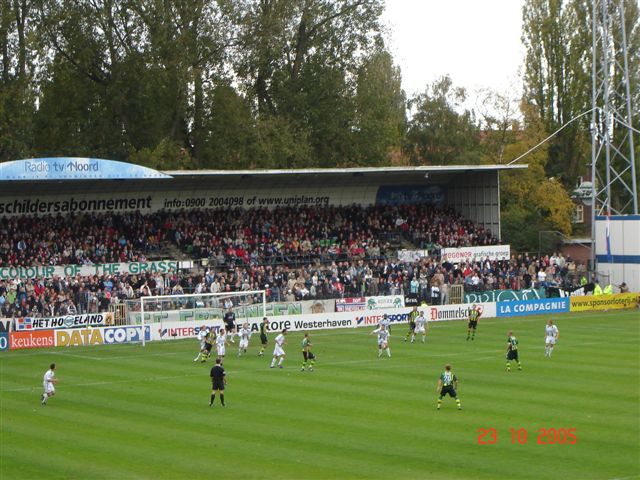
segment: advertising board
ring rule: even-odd
[[[501,317],[522,316],[538,314],[561,313],[569,312],[570,307],[569,298],[555,298],[551,299],[538,299],[522,301],[497,302],[497,316]]]
[[[162,273],[177,272],[179,267],[188,267],[193,262],[185,262],[188,263],[169,260],[162,260],[160,261],[120,263],[111,263],[87,265],[81,265],[71,264],[67,265],[18,266],[8,266],[0,267],[0,280],[6,280],[16,278],[24,279],[61,277],[82,275],[82,276],[126,274],[155,273]]]
[[[36,330],[38,331],[11,332],[9,335],[9,346],[10,350],[33,348],[46,348],[55,346],[55,341],[54,330]]]
[[[465,293],[464,297],[465,303],[490,302],[521,300],[526,300],[546,298],[545,290],[543,287],[538,289],[532,289],[512,290],[508,289],[502,290],[495,290],[473,293]]]
[[[494,246],[468,247],[454,248],[443,248],[441,251],[441,257],[443,261],[447,261],[451,263],[458,263],[482,260],[495,260],[510,259],[510,245],[496,245]]]
[[[16,331],[53,329],[66,328],[75,328],[93,326],[91,327],[105,326],[113,324],[113,313],[109,312],[101,313],[77,315],[69,315],[57,317],[43,318],[36,318],[26,317],[16,319]]]
[[[640,298],[640,294],[636,293],[626,293],[624,294],[601,295],[595,296],[574,296],[570,297],[570,311],[575,312],[593,310],[602,311],[602,310],[635,308],[639,304]]]

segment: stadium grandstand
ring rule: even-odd
[[[446,260],[441,254],[443,248],[492,246],[500,243],[499,202],[499,171],[523,166],[434,167],[265,171],[234,171],[162,172],[113,161],[90,159],[40,159],[5,163],[0,173],[3,186],[0,201],[0,296],[2,317],[51,316],[107,311],[118,303],[148,295],[266,290],[268,302],[384,295],[404,295],[418,301],[447,303],[451,286],[460,285],[468,292],[553,285],[576,286],[587,268],[561,256],[540,258],[524,254],[484,260]],[[115,265],[139,265],[123,270]]]

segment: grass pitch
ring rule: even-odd
[[[536,479],[630,479],[639,477],[640,400],[639,373],[640,315],[635,311],[555,315],[561,335],[552,359],[544,359],[544,326],[547,316],[481,320],[475,342],[467,341],[465,322],[432,323],[426,345],[403,343],[406,325],[392,326],[392,358],[376,358],[376,338],[367,334],[374,328],[318,332],[311,335],[318,360],[315,372],[300,372],[302,333],[289,333],[285,369],[268,369],[270,357],[257,358],[258,335],[252,337],[249,356],[236,358],[235,346],[229,346],[225,365],[228,375],[225,410],[217,403],[209,409],[209,364],[194,364],[197,341],[151,342],[146,347],[127,345],[7,352],[0,355],[0,479],[96,479],[295,478]],[[447,397],[440,412],[435,410],[437,378],[448,361],[458,377],[462,411]],[[538,444],[538,429],[576,428],[577,444]],[[506,333],[511,328],[519,340],[523,371],[505,372]],[[39,405],[42,377],[50,362],[57,362],[57,394],[45,408]],[[496,444],[478,445],[478,428],[496,429]],[[527,443],[512,444],[511,429],[527,429]]]

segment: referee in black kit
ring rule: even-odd
[[[226,381],[226,374],[221,362],[222,362],[221,358],[216,358],[216,364],[211,368],[210,375],[212,383],[212,389],[209,406],[211,407],[215,401],[216,392],[219,392],[221,404],[224,408],[225,404],[224,397],[224,392]]]

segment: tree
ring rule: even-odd
[[[526,100],[537,106],[547,131],[551,133],[581,114],[591,109],[592,85],[591,81],[592,63],[591,49],[592,41],[592,3],[579,0],[528,0],[523,7],[523,31],[522,40],[526,50],[524,82]],[[584,172],[590,157],[590,115],[564,128],[551,142],[549,149],[550,160],[547,165],[547,174],[558,176],[568,185],[573,184],[575,176]],[[640,80],[640,58],[638,54],[640,47],[640,35],[638,23],[638,4],[632,0],[624,1],[628,48],[630,55],[630,71],[636,73],[631,80],[633,95],[638,95]],[[619,35],[619,25],[613,25],[614,32]],[[616,51],[613,55],[620,56],[622,52]]]
[[[502,164],[512,159],[505,157],[505,150],[508,145],[517,142],[517,132],[521,130],[521,118],[520,107],[521,99],[514,96],[513,91],[497,92],[490,89],[483,89],[477,93],[478,103],[477,110],[479,118],[481,131],[481,146],[483,153],[483,163],[490,164]]]
[[[33,46],[31,41],[34,31],[34,23],[32,19],[32,2],[28,0],[0,0],[0,53],[1,57],[0,74],[0,159],[26,158],[30,155],[33,130],[34,100],[36,96],[34,77],[36,63],[32,54]]]
[[[238,48],[234,64],[240,80],[257,112],[258,124],[264,127],[272,121],[289,126],[289,131],[308,139],[311,154],[295,158],[307,158],[311,166],[329,166],[352,163],[357,156],[354,145],[356,79],[368,53],[376,46],[381,44],[379,17],[382,11],[382,3],[378,0],[249,0],[239,4],[241,22]]]
[[[466,98],[466,92],[464,88],[454,87],[450,76],[444,76],[437,80],[422,93],[409,100],[410,117],[405,148],[413,164],[447,165],[452,164],[477,164],[481,162],[481,157],[479,145],[479,128],[472,111],[462,108]]]
[[[567,235],[571,233],[571,221],[574,205],[561,182],[555,178],[548,178],[545,170],[548,162],[548,146],[544,144],[526,156],[527,169],[501,174],[501,220],[503,237],[519,251],[528,251],[537,249],[538,231],[555,230]],[[515,132],[516,141],[505,147],[505,158],[515,158],[529,150],[547,136],[544,126],[536,106],[523,102],[521,106],[523,118],[523,127]]]
[[[256,144],[258,140],[254,118],[248,101],[240,95],[229,85],[221,85],[216,87],[205,100],[204,109],[203,128],[206,133],[203,137],[203,141],[200,151],[201,165],[210,168],[250,168],[254,159]]]
[[[291,99],[304,90],[306,67],[313,63],[342,71],[346,75],[355,75],[360,65],[360,52],[368,52],[379,39],[380,27],[378,21],[383,9],[380,0],[247,0],[237,4],[240,11],[237,16],[242,19],[240,26],[240,46],[242,50],[236,59],[237,71],[245,86],[255,99],[259,113],[282,114],[290,113],[287,108]]]
[[[375,52],[367,58],[358,72],[355,102],[354,139],[355,149],[353,162],[359,165],[378,166],[389,164],[391,151],[400,151],[406,129],[405,94],[401,87],[401,76],[399,68],[394,64],[392,56],[389,52],[384,50]]]

